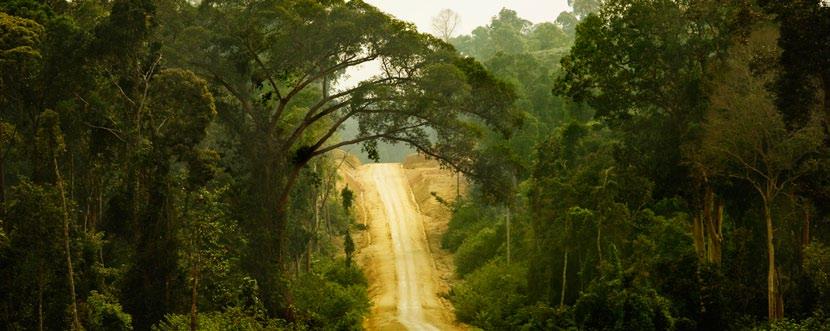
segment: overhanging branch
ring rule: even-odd
[[[382,133],[353,139],[345,141],[319,149],[314,151],[311,155],[313,157],[321,155],[338,148],[345,146],[361,143],[366,141],[373,140],[381,138],[387,138],[395,134],[420,127],[428,125],[425,121],[420,123],[416,124],[399,128]]]

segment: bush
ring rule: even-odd
[[[456,252],[454,259],[456,267],[456,271],[459,276],[464,276],[472,272],[486,263],[496,255],[500,246],[502,241],[497,231],[493,228],[485,228],[463,242]]]
[[[270,320],[257,316],[251,316],[242,309],[237,307],[233,307],[220,312],[212,312],[200,313],[198,316],[198,330],[207,331],[245,331],[300,330],[302,329],[288,324],[286,322],[278,320]],[[153,331],[190,331],[190,315],[186,314],[173,314],[166,316],[164,320],[152,328]]]
[[[601,330],[674,330],[674,319],[671,313],[671,302],[658,294],[655,290],[642,284],[635,283],[634,273],[624,273],[617,257],[613,254],[612,262],[601,265],[602,276],[589,284],[588,288],[580,297],[574,306],[574,314],[575,320],[580,329]]]
[[[368,286],[368,282],[365,276],[361,270],[353,264],[351,266],[347,266],[343,260],[330,260],[326,259],[316,264],[315,268],[319,269],[326,279],[344,286],[358,285],[366,287]]]
[[[360,330],[363,318],[369,311],[371,304],[368,298],[367,287],[368,283],[362,271],[354,266],[347,266],[343,259],[324,259],[315,265],[315,269],[320,273],[303,274],[291,284],[295,300],[295,306],[302,320],[310,329],[321,330]]]
[[[823,311],[819,310],[814,312],[813,316],[801,321],[797,321],[788,319],[772,322],[766,322],[751,328],[754,331],[830,331],[830,318],[824,315]]]
[[[804,248],[802,266],[805,272],[812,282],[818,291],[818,297],[820,305],[826,305],[830,304],[830,248],[818,242],[814,242]]]
[[[468,275],[466,279],[452,288],[450,298],[455,307],[457,318],[461,321],[486,329],[500,330],[516,328],[520,323],[515,320],[514,316],[525,305],[527,286],[527,269],[525,265],[514,264],[508,265],[501,261],[495,260]]]
[[[453,216],[448,224],[448,228],[442,237],[442,247],[450,251],[455,252],[467,238],[471,237],[478,232],[488,224],[488,220],[494,218],[490,214],[486,212],[486,208],[471,202],[459,202],[454,210]]]
[[[132,330],[132,319],[130,315],[123,311],[122,307],[115,297],[100,293],[96,291],[91,291],[86,303],[87,319],[86,323],[89,330],[94,331],[100,330],[103,331]]]
[[[294,294],[296,307],[299,311],[302,318],[309,328],[317,330],[360,330],[363,318],[371,306],[365,285],[356,284],[345,286],[333,281],[328,280],[319,275],[311,274],[302,276],[292,283],[292,290]]]
[[[541,330],[574,331],[578,330],[573,318],[573,311],[567,306],[560,306],[555,308],[542,304],[538,304],[534,306],[529,306],[522,309],[517,316],[519,320],[523,321],[521,328],[522,331]]]

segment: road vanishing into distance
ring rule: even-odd
[[[436,288],[437,276],[434,262],[428,244],[423,222],[424,216],[420,211],[401,165],[396,163],[362,165],[359,169],[359,178],[365,190],[363,203],[370,219],[371,243],[368,249],[372,250],[371,255],[371,265],[376,275],[370,291],[374,305],[372,313],[367,324],[369,330],[454,330],[459,328],[452,321],[452,315],[440,300]]]

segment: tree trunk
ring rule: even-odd
[[[278,254],[277,258],[278,264],[281,268],[285,268],[285,261],[287,250],[287,233],[286,235],[287,210],[290,194],[299,177],[303,165],[295,165],[288,177],[285,185],[284,185],[277,201],[275,223],[275,234],[278,239]]]
[[[305,263],[305,267],[304,271],[309,274],[311,271],[312,249],[312,247],[313,239],[308,242],[306,246]]]
[[[567,270],[568,266],[568,255],[569,251],[567,248],[565,249],[563,266],[562,279],[562,283],[560,297],[560,304],[559,302],[560,307],[564,307],[564,301],[566,289]]]
[[[506,233],[507,255],[507,264],[510,265],[511,261],[511,235],[510,231],[511,225],[511,213],[509,205],[506,210],[507,211],[506,216]]]
[[[714,225],[715,233],[714,233],[717,239],[717,242],[715,254],[716,259],[714,261],[717,265],[721,265],[722,260],[723,236],[724,207],[724,201],[718,201],[717,206],[716,221]]]
[[[0,156],[0,218],[3,218],[5,215],[5,169],[4,165],[5,161],[1,154]],[[2,134],[2,126],[0,126],[0,134]]]
[[[198,291],[200,271],[199,268],[200,259],[197,256],[197,260],[192,269],[192,285],[191,298],[190,321],[190,331],[196,331],[198,328]]]
[[[811,218],[811,214],[809,208],[805,208],[804,214],[804,221],[802,227],[802,236],[801,240],[802,248],[810,244],[810,234]]]
[[[597,226],[597,232],[596,241],[597,251],[598,261],[601,262],[603,261],[602,247],[601,243],[601,239],[602,219],[598,217]]]
[[[693,226],[692,231],[694,244],[696,252],[700,262],[705,261],[705,242],[703,221],[702,220],[704,216],[702,215],[697,215],[693,217]]]
[[[765,196],[764,207],[764,216],[766,225],[767,235],[768,267],[768,317],[770,321],[778,320],[783,318],[783,301],[779,292],[779,287],[778,274],[776,270],[774,239],[774,231],[772,217],[768,199]]]
[[[5,214],[5,166],[4,168],[5,160],[5,150],[0,148],[0,218],[3,218]],[[2,123],[0,123],[0,139],[3,139],[4,131]]]
[[[824,98],[824,102],[825,122],[825,126],[830,126],[830,70],[825,70],[822,76],[823,88]]]
[[[42,267],[40,267],[38,271],[38,330],[43,331],[44,329],[43,304],[43,290],[44,284]]]
[[[705,204],[707,205],[704,208],[707,219],[705,223],[707,232],[706,236],[707,242],[707,262],[717,265],[720,265],[721,261],[722,241],[721,228],[723,213],[723,206],[721,202],[715,203],[714,193],[711,188],[707,188]]]
[[[456,201],[460,199],[460,172],[457,172],[456,175]]]
[[[292,170],[288,176],[276,201],[276,207],[274,221],[274,229],[277,240],[277,253],[276,259],[279,272],[284,276],[288,275],[291,267],[286,258],[288,250],[287,229],[287,211],[290,194],[299,177],[302,168],[305,164],[294,165]],[[283,315],[288,321],[295,321],[296,317],[293,310],[293,295],[288,287],[283,284],[280,289],[285,301]]]
[[[66,257],[69,286],[71,303],[70,308],[72,316],[73,330],[82,330],[77,308],[77,302],[74,279],[74,273],[70,247],[69,223],[70,219],[62,177],[61,177],[58,165],[57,158],[53,156],[53,162],[56,178],[56,182],[60,193],[63,212],[64,228],[64,245]]]

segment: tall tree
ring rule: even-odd
[[[698,124],[702,120],[707,101],[704,80],[711,63],[721,57],[736,35],[744,33],[744,23],[750,15],[745,4],[739,1],[696,1],[694,6],[675,0],[610,0],[605,2],[597,14],[586,17],[577,28],[577,37],[569,55],[562,60],[562,70],[555,87],[555,92],[592,106],[600,118],[609,119],[612,126],[628,133],[624,140],[628,152],[618,154],[619,161],[632,167],[655,182],[655,198],[696,195],[693,181],[680,180],[690,178],[690,168],[683,163],[681,146],[696,139]],[[677,185],[678,181],[689,184]]]
[[[252,222],[246,226],[253,236],[249,266],[266,293],[278,293],[276,281],[287,254],[286,211],[293,187],[310,160],[335,149],[354,144],[373,150],[375,141],[402,142],[461,171],[470,173],[470,165],[475,156],[475,142],[469,138],[478,136],[480,123],[497,127],[504,132],[518,119],[509,112],[514,97],[508,86],[494,79],[474,60],[461,58],[439,40],[417,32],[411,25],[391,18],[363,1],[341,1],[321,2],[305,0],[280,1],[264,0],[241,3],[230,1],[205,1],[197,8],[195,25],[170,33],[171,43],[167,53],[177,62],[194,70],[218,86],[224,95],[220,109],[231,120],[233,133],[246,143],[241,147],[249,162],[249,188]],[[354,86],[324,91],[319,89],[348,69],[368,63],[379,63],[380,73]],[[358,135],[352,139],[336,141],[338,131],[350,118],[360,122]],[[290,305],[290,297],[267,299],[269,307],[277,307],[279,301]],[[478,102],[481,97],[494,102]]]
[[[777,53],[769,54],[768,50],[776,48],[772,44],[776,38],[774,29],[766,28],[755,33],[748,44],[735,47],[729,53],[729,58],[715,80],[711,101],[711,108],[704,126],[704,136],[700,153],[709,173],[745,181],[757,192],[761,202],[766,230],[766,242],[768,261],[767,287],[768,305],[768,316],[770,320],[782,319],[784,315],[784,306],[780,283],[780,274],[776,264],[775,223],[773,219],[773,204],[781,194],[791,189],[792,183],[809,170],[809,157],[818,151],[823,139],[820,123],[816,117],[801,129],[790,131],[775,106],[774,98],[767,88],[773,80],[776,74],[770,67],[760,71],[752,67],[759,53],[773,56],[772,63]]]
[[[767,9],[775,15],[776,19],[781,25],[781,36],[778,43],[783,51],[779,60],[783,68],[777,82],[779,91],[778,96],[778,105],[789,125],[800,126],[810,121],[810,112],[806,111],[816,104],[823,105],[823,122],[830,123],[830,57],[826,56],[830,51],[830,6],[821,0],[770,1],[762,0]]]

